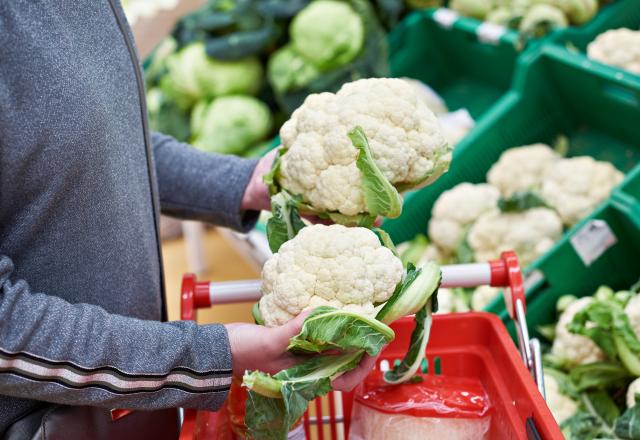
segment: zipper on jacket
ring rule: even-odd
[[[129,54],[133,67],[136,79],[140,104],[141,116],[146,154],[149,181],[151,192],[151,200],[156,238],[160,280],[161,296],[161,303],[162,307],[161,316],[161,321],[167,321],[168,317],[166,307],[164,274],[162,256],[159,222],[159,206],[157,206],[158,192],[153,174],[154,170],[153,155],[150,139],[150,133],[148,123],[144,82],[134,44],[127,31],[127,27],[119,13],[118,7],[115,0],[108,0],[115,18],[128,49]]]

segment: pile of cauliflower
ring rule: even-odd
[[[599,0],[452,0],[448,3],[450,8],[463,15],[498,24],[518,29],[522,33],[527,36],[540,37],[553,28],[562,28],[572,25],[582,25],[595,16],[599,8]]]
[[[539,143],[506,150],[487,173],[487,183],[461,183],[449,190],[442,193],[433,206],[428,228],[429,243],[425,243],[424,252],[430,259],[441,262],[481,262],[497,259],[504,250],[515,250],[523,267],[527,266],[546,253],[563,234],[563,229],[577,223],[608,197],[613,188],[621,182],[624,175],[608,162],[598,161],[588,156],[563,158],[548,145]],[[474,291],[469,300],[472,309],[481,310],[489,304],[500,290],[484,286]],[[522,209],[506,209],[504,201],[525,199]],[[539,202],[527,207],[527,197]]]
[[[385,179],[399,191],[410,189],[429,184],[447,171],[451,160],[451,148],[446,140],[436,117],[424,101],[417,96],[412,86],[403,80],[387,78],[375,78],[355,81],[344,85],[337,93],[310,94],[280,130],[283,152],[276,179],[280,187],[292,195],[300,197],[305,206],[315,214],[331,213],[340,215],[347,225],[347,218],[369,213],[363,188],[363,173],[357,166],[358,151],[347,134],[356,127],[361,127],[368,141],[372,157]],[[333,220],[339,222],[341,218],[334,216]]]
[[[586,428],[598,438],[603,434],[620,435],[619,430],[628,426],[619,420],[625,417],[624,413],[625,407],[627,412],[633,411],[636,403],[636,396],[640,394],[640,371],[629,367],[622,358],[621,349],[616,342],[612,348],[619,353],[607,355],[591,338],[578,333],[572,325],[576,325],[576,316],[591,306],[600,305],[597,314],[607,313],[607,307],[617,308],[630,330],[626,340],[635,339],[635,343],[630,343],[629,348],[640,342],[640,296],[636,288],[615,292],[608,287],[602,286],[593,295],[580,298],[568,295],[559,298],[556,307],[560,317],[548,336],[552,341],[550,352],[544,356],[544,379],[547,403],[567,439],[578,439],[585,435]],[[622,393],[626,394],[624,402],[611,400],[610,405],[623,406],[619,410],[618,421],[607,420],[608,426],[600,426],[604,419],[590,416],[599,403],[594,403],[593,392],[603,390],[611,397]],[[626,356],[638,356],[637,349],[632,348]],[[592,329],[600,324],[587,322],[586,327]],[[610,381],[614,370],[618,380]],[[610,438],[633,438],[624,436]],[[579,422],[571,423],[572,418]],[[631,413],[626,417],[632,417]]]
[[[597,38],[588,45],[587,50],[588,57],[601,62],[624,69],[632,73],[640,75],[640,30],[633,30],[625,28],[620,28],[607,31],[597,36]]]

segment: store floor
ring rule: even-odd
[[[220,281],[258,278],[259,274],[245,262],[242,256],[226,242],[224,238],[215,230],[207,230],[204,245],[205,250],[206,272],[199,276],[199,280]],[[185,244],[181,238],[162,242],[166,283],[167,301],[170,320],[177,320],[180,316],[180,289],[182,276],[188,269]],[[224,323],[244,321],[251,322],[251,304],[219,305],[198,312],[198,322],[203,323],[210,323],[217,322]]]

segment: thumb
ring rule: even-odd
[[[281,326],[274,329],[276,332],[276,337],[280,344],[287,346],[290,339],[300,333],[302,329],[304,321],[311,312],[312,310],[306,309],[293,319]]]

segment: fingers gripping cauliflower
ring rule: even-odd
[[[442,133],[436,117],[408,83],[400,79],[376,78],[360,80],[346,84],[336,93],[323,93],[310,95],[283,126],[280,132],[282,144],[286,152],[281,159],[278,184],[293,195],[300,195],[303,201],[319,212],[335,212],[349,217],[368,212],[363,191],[361,172],[356,165],[358,152],[346,134],[356,126],[361,126],[368,140],[374,161],[386,179],[400,191],[432,182],[448,169],[451,158],[451,149]]]
[[[567,327],[573,320],[574,316],[588,305],[594,299],[591,297],[584,297],[573,302],[567,307],[561,315],[556,326],[556,334],[551,351],[553,355],[564,362],[567,367],[572,367],[593,362],[599,361],[604,359],[604,354],[598,346],[590,339],[584,336],[575,334],[570,332]]]
[[[498,161],[492,166],[487,175],[487,179],[488,183],[498,188],[502,196],[509,196],[516,192],[534,190],[539,188],[542,184],[546,170],[550,166],[558,160],[559,156],[547,145],[539,143],[526,146],[511,148],[502,153]]]
[[[265,263],[262,274],[262,297],[260,301],[260,311],[267,326],[275,326],[284,324],[305,309],[326,305],[363,314],[371,317],[375,316],[374,305],[385,301],[391,297],[397,285],[402,279],[404,271],[401,261],[387,248],[382,246],[376,234],[369,229],[357,227],[349,228],[339,225],[316,225],[303,228],[294,238],[288,241]]]
[[[521,212],[509,212],[505,213],[495,210],[482,215],[473,225],[469,231],[468,242],[474,253],[475,261],[487,261],[499,258],[501,252],[508,250],[515,250],[523,266],[527,266],[551,248],[554,242],[559,239],[562,234],[562,222],[558,216],[553,210],[545,208],[534,208]]]
[[[588,57],[601,62],[618,67],[640,75],[640,30],[633,30],[625,28],[621,28],[607,31],[601,34],[592,42],[587,47]]]
[[[431,219],[429,223],[429,236],[436,245],[446,254],[452,254],[463,239],[468,227],[479,217],[484,213],[495,208],[500,195],[496,188],[487,184],[480,184],[462,183],[445,192],[438,198],[433,207]]]
[[[609,162],[597,161],[588,156],[581,156],[567,159],[561,159],[547,168],[541,192],[543,199],[558,212],[563,222],[568,225],[572,225],[588,214],[600,203],[608,197],[612,189],[623,180],[624,174],[619,171]]]

